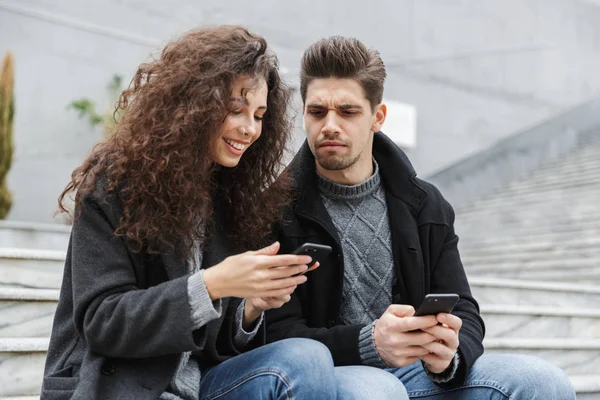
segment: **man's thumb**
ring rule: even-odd
[[[385,311],[399,317],[410,317],[414,315],[415,311],[414,307],[410,305],[397,304],[393,304],[388,307],[389,308]]]
[[[256,255],[274,255],[278,253],[280,247],[280,243],[279,242],[275,242],[275,243],[263,248],[256,251],[255,252]]]

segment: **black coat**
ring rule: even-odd
[[[457,247],[458,239],[454,231],[454,210],[434,186],[419,179],[403,151],[379,131],[374,138],[373,154],[378,164],[385,189],[392,237],[393,254],[397,283],[393,289],[393,304],[410,304],[417,308],[427,293],[458,293],[461,299],[452,313],[463,321],[459,336],[462,360],[461,367],[450,385],[463,381],[469,368],[483,352],[484,324],[479,314],[478,303],[473,299]],[[314,157],[306,142],[288,168],[296,182],[297,194],[295,202],[285,210],[284,222],[277,228],[277,236],[282,245],[281,252],[290,252],[305,242],[332,245],[333,251],[317,270],[307,274],[308,281],[296,289],[291,301],[279,309],[269,311],[266,315],[268,342],[294,337],[314,338],[329,347],[336,366],[361,364],[358,346],[358,335],[363,325],[342,325],[339,316],[344,270],[342,249],[337,232],[319,194]]]
[[[235,331],[235,315],[240,299],[222,298],[223,316],[193,331],[187,291],[188,272],[183,258],[172,254],[152,255],[133,252],[123,239],[114,235],[122,211],[118,199],[100,187],[94,193],[84,196],[80,219],[75,220],[68,249],[61,292],[53,326],[40,400],[61,399],[157,399],[167,387],[176,371],[182,353],[192,351],[202,366],[211,366],[240,353],[233,343]],[[216,227],[212,233],[211,248],[204,253],[203,266],[213,266],[235,252],[230,241],[223,239],[222,224],[218,222],[221,212],[215,211]],[[248,348],[264,343],[263,328]]]

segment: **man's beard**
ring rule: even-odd
[[[348,168],[355,164],[360,158],[360,154],[354,158],[339,156],[326,156],[318,157],[317,161],[322,168],[326,170],[335,171],[343,170]]]

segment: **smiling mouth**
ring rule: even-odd
[[[227,139],[224,138],[224,141],[229,145],[235,149],[241,151],[245,150],[248,146],[248,144],[245,144],[237,142]]]

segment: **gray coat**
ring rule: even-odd
[[[45,369],[41,395],[41,400],[68,399],[156,399],[164,392],[175,373],[182,353],[190,351],[197,357],[202,368],[209,367],[240,353],[233,343],[235,332],[235,312],[241,299],[231,298],[222,299],[223,315],[199,329],[193,331],[187,292],[187,266],[183,259],[174,254],[152,255],[132,252],[124,239],[113,235],[122,211],[117,197],[100,188],[84,197],[81,208],[81,217],[74,222],[67,254],[59,303],[55,316]],[[230,240],[224,240],[223,226],[219,221],[222,214],[217,209],[210,248],[205,251],[203,267],[214,265],[238,251],[232,247]],[[260,330],[247,350],[265,343],[264,329]]]

